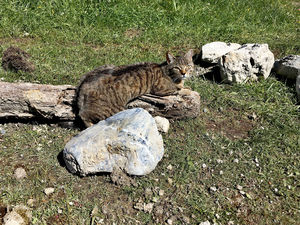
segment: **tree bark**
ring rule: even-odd
[[[74,122],[76,119],[76,104],[75,99],[76,91],[76,87],[69,85],[50,85],[27,83],[16,83],[0,82],[0,119],[5,121],[9,119],[29,119],[33,120],[38,119],[42,119],[52,121],[67,121]],[[182,95],[160,97],[152,95],[144,95],[128,103],[127,108],[141,107],[148,111],[153,115],[157,115],[172,119],[194,118],[199,114],[200,104],[200,95],[196,92],[192,91],[189,95],[182,96]]]

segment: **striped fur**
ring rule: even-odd
[[[77,89],[77,104],[80,117],[86,126],[88,127],[125,109],[126,104],[133,99],[145,94],[150,94],[162,96],[177,94],[179,90],[183,88],[183,80],[192,72],[194,67],[192,59],[193,51],[189,50],[184,56],[176,57],[167,52],[167,61],[161,64],[151,63],[141,63],[116,67],[111,65],[100,67],[84,75]]]

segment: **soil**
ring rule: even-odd
[[[28,53],[17,47],[13,47],[13,45],[3,52],[2,62],[2,66],[4,70],[10,70],[16,72],[20,71],[27,72],[33,72],[35,69],[35,67],[32,62],[31,62],[27,60],[31,57],[30,56]]]

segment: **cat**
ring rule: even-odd
[[[184,79],[192,73],[194,68],[193,59],[193,51],[192,49],[182,56],[175,57],[169,52],[166,53],[166,62],[160,64],[154,63],[141,63],[129,65],[118,66],[108,65],[100,67],[86,74],[82,77],[77,89],[77,99],[78,115],[84,123],[86,127],[92,126],[94,124],[111,116],[120,111],[125,110],[126,104],[130,101],[142,95],[147,94],[162,96],[173,95],[182,93],[185,90],[184,94],[188,94],[191,90],[183,89]]]

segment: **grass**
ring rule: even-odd
[[[162,224],[172,217],[175,224],[189,223],[196,224],[208,220],[222,225],[232,221],[236,224],[297,224],[299,220],[299,150],[300,142],[299,111],[294,86],[272,76],[266,80],[240,85],[224,85],[200,78],[192,79],[186,84],[200,94],[203,107],[197,119],[173,122],[168,134],[164,135],[165,156],[154,171],[145,177],[134,177],[138,187],[122,187],[111,184],[108,175],[92,176],[81,178],[70,174],[61,164],[58,156],[67,141],[80,131],[66,129],[51,125],[11,123],[0,124],[0,147],[0,207],[27,204],[28,199],[34,199],[32,224],[81,224],[102,223]],[[13,82],[17,80],[54,84],[77,84],[83,73],[103,64],[125,64],[144,61],[163,61],[166,50],[176,53],[214,41],[245,43],[267,43],[277,58],[290,54],[299,54],[299,6],[297,2],[273,0],[229,1],[220,0],[210,1],[159,0],[151,1],[136,0],[128,1],[65,0],[61,1],[12,1],[2,0],[0,4],[0,54],[12,44],[30,53],[37,70],[32,73],[17,73],[7,72],[0,68],[0,77],[5,81]],[[21,166],[25,168],[29,177],[19,181],[13,177],[14,169]],[[133,208],[138,202],[154,204],[153,212],[149,213]],[[42,191],[47,187],[55,187],[55,192],[47,197]],[[89,215],[96,205],[100,208],[94,219]],[[164,190],[164,194],[159,196],[160,190]]]

